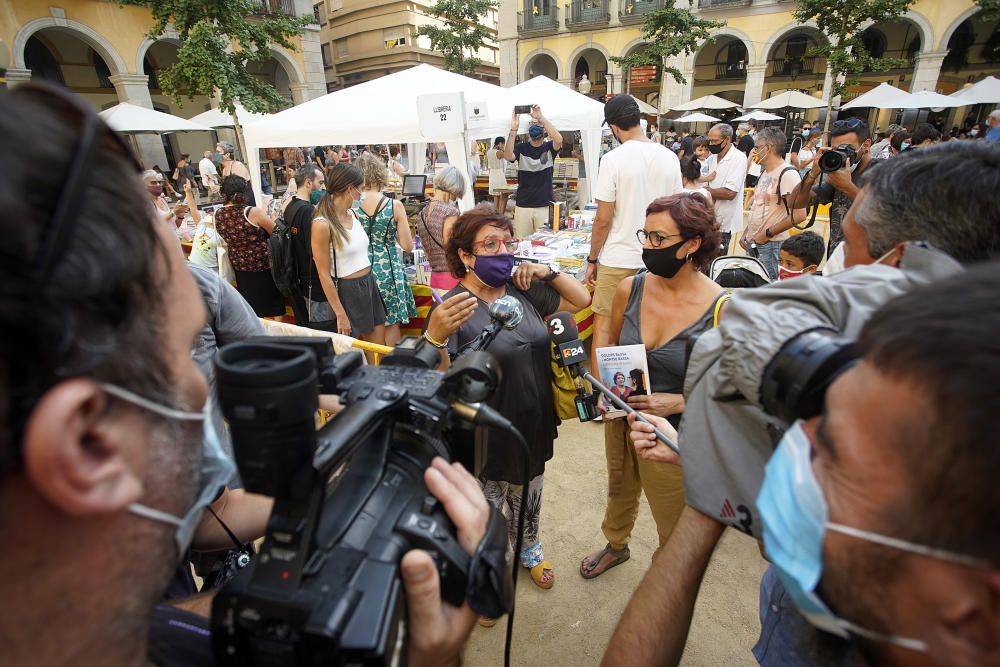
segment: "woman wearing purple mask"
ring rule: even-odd
[[[550,342],[544,318],[560,310],[575,312],[588,306],[591,296],[577,279],[560,273],[543,264],[523,263],[514,271],[513,221],[488,205],[481,205],[461,215],[453,226],[446,245],[447,260],[453,275],[461,280],[429,318],[425,338],[449,354],[442,353],[443,366],[490,324],[489,305],[503,296],[514,297],[521,305],[524,317],[514,330],[501,329],[488,349],[501,367],[501,383],[487,403],[513,422],[527,440],[531,454],[531,481],[524,500],[520,449],[512,437],[493,430],[488,433],[489,445],[480,481],[489,500],[508,516],[509,537],[513,545],[521,507],[526,512],[523,548],[519,556],[522,565],[530,570],[533,583],[546,590],[554,584],[553,566],[545,558],[538,538],[544,466],[552,456],[558,421],[553,402]]]

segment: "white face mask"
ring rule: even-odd
[[[98,383],[102,390],[119,399],[168,419],[187,421],[201,421],[203,425],[202,450],[199,489],[191,506],[182,518],[139,503],[129,504],[128,511],[143,518],[168,524],[176,528],[174,537],[179,558],[187,551],[204,510],[216,499],[235,474],[235,464],[223,449],[212,416],[213,399],[209,396],[201,412],[189,412],[162,405],[115,385],[104,383]]]

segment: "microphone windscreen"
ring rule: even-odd
[[[520,302],[514,296],[506,295],[491,303],[489,307],[489,314],[492,319],[499,322],[507,329],[513,329],[519,325],[523,318],[524,312]]]
[[[548,318],[547,325],[551,339],[557,345],[574,340],[579,339],[579,331],[571,313],[564,311],[559,311]]]

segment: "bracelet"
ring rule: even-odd
[[[447,337],[443,342],[435,340],[426,330],[422,333],[422,337],[429,343],[433,346],[439,349],[444,349],[447,345],[448,339]]]
[[[541,282],[547,283],[551,283],[562,274],[560,271],[549,268],[549,273],[545,277],[541,278]]]
[[[586,260],[588,264],[597,264],[599,260],[596,258],[593,259],[588,256]]]

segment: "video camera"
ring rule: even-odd
[[[480,403],[491,395],[501,379],[494,357],[480,350],[459,358],[446,373],[435,371],[440,353],[421,338],[406,338],[377,366],[365,366],[360,351],[335,356],[329,338],[261,338],[224,347],[215,358],[219,403],[230,427],[237,462],[246,490],[275,498],[261,553],[215,596],[212,615],[213,650],[219,665],[405,665],[406,615],[398,564],[406,552],[417,547],[429,551],[438,566],[443,600],[459,607],[465,599],[478,614],[495,618],[511,610],[513,598],[506,524],[495,510],[476,553],[471,558],[456,539],[456,528],[424,483],[424,472],[436,455],[450,461],[470,454],[457,445],[459,433],[473,423],[495,425],[505,421]],[[317,432],[315,420],[319,393],[338,395],[346,408]]]

